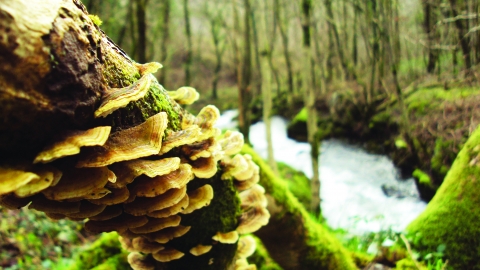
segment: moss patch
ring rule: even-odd
[[[310,181],[306,175],[302,172],[296,170],[286,164],[281,162],[277,162],[278,170],[281,177],[286,181],[288,188],[302,204],[306,208],[310,207],[311,197],[311,192]]]
[[[419,236],[419,240],[414,243],[415,249],[428,253],[436,251],[440,245],[445,245],[445,258],[449,260],[449,265],[456,269],[480,269],[480,263],[478,259],[480,255],[480,213],[480,198],[479,194],[480,190],[478,183],[480,176],[480,164],[478,160],[480,152],[480,128],[477,128],[458,155],[439,190],[422,214],[409,225],[407,229],[410,234]]]
[[[88,247],[76,255],[74,259],[75,262],[67,269],[72,270],[94,269],[98,270],[102,269],[123,270],[131,269],[127,261],[127,257],[128,253],[122,249],[118,239],[118,235],[115,231],[110,233],[103,233],[100,238]]]
[[[185,226],[192,226],[189,232],[183,236],[170,241],[169,245],[186,254],[180,260],[176,260],[166,264],[169,269],[210,269],[214,270],[219,269],[223,269],[230,264],[236,252],[237,244],[226,244],[216,243],[208,253],[200,256],[194,256],[189,253],[189,250],[199,244],[208,245],[212,245],[212,236],[219,232],[227,232],[235,230],[238,224],[238,219],[241,213],[240,206],[240,200],[236,189],[233,184],[233,180],[221,180],[221,170],[212,179],[197,179],[190,181],[187,187],[189,191],[209,183],[214,189],[214,198],[209,206],[199,209],[188,215],[182,215],[182,219],[181,224]]]

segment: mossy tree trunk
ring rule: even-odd
[[[253,157],[253,161],[260,166],[260,184],[265,188],[268,201],[268,209],[271,215],[270,222],[264,227],[255,233],[262,241],[273,259],[284,269],[289,270],[308,269],[341,270],[357,269],[348,251],[342,247],[341,243],[321,225],[313,219],[293,194],[289,191],[285,182],[278,178],[264,161],[249,146],[244,146],[243,152],[249,154]]]
[[[440,188],[423,213],[408,226],[407,230],[412,236],[417,238],[413,243],[416,249],[428,252],[435,252],[440,245],[445,245],[445,258],[449,261],[448,265],[456,269],[480,269],[480,261],[478,260],[480,252],[480,210],[480,131],[480,126],[471,136],[458,155]]]

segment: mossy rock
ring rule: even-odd
[[[449,260],[448,265],[454,269],[471,269],[476,270],[480,269],[480,228],[480,189],[478,182],[480,178],[480,128],[476,129],[458,155],[438,191],[423,213],[406,228],[409,233],[417,238],[413,243],[414,248],[423,254],[427,254],[436,251],[438,247],[444,245],[444,258]]]
[[[308,137],[307,130],[307,118],[308,116],[306,108],[303,108],[293,119],[288,125],[287,128],[287,133],[288,137],[294,139],[298,141],[307,141]]]

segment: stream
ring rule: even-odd
[[[347,229],[351,233],[359,234],[390,229],[396,231],[401,231],[425,209],[426,203],[420,200],[413,178],[405,180],[399,179],[399,172],[388,157],[368,153],[359,147],[337,140],[326,140],[321,143],[320,165],[321,195],[322,200],[321,205],[322,213],[330,227]],[[298,142],[287,137],[287,121],[281,117],[275,116],[271,118],[272,132],[272,138],[275,159],[285,163],[311,177],[312,173],[310,158],[310,147],[308,143]],[[267,158],[267,147],[264,122],[259,122],[251,126],[249,139],[255,149],[263,158]],[[216,126],[220,128],[236,129],[236,122],[232,119],[237,115],[237,111],[231,110],[223,113]]]

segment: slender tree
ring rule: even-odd
[[[282,20],[280,15],[281,13],[282,5],[280,4],[280,0],[274,0],[274,18],[277,23],[282,42],[283,48],[283,53],[285,60],[287,72],[287,84],[289,96],[293,95],[294,88],[293,81],[293,77],[292,62],[289,50],[289,38],[287,29],[288,21],[285,15]]]
[[[311,158],[313,174],[311,181],[311,186],[312,198],[310,210],[315,216],[321,216],[320,207],[320,188],[319,165],[319,150],[320,146],[317,137],[317,112],[315,106],[315,84],[313,80],[314,66],[314,62],[311,50],[311,16],[313,8],[311,0],[302,0],[302,16],[303,50],[304,58],[306,63],[304,71],[304,101],[308,116],[307,119],[307,124],[308,140],[311,147]]]
[[[162,0],[162,16],[163,18],[161,26],[161,33],[160,56],[160,62],[165,65],[168,57],[168,46],[170,39],[170,22],[171,0]],[[161,71],[159,78],[159,83],[165,86],[167,82],[167,73],[168,69],[164,67]]]
[[[147,54],[146,56],[147,48],[147,23],[146,12],[147,8],[148,0],[135,0],[136,5],[137,25],[137,31],[138,35],[137,44],[137,55],[138,61],[142,63],[147,62]]]
[[[470,74],[470,68],[472,67],[471,54],[470,36],[467,35],[468,31],[468,23],[461,19],[459,17],[453,21],[457,29],[458,38],[463,55],[463,60],[466,72],[465,75]],[[460,15],[467,7],[466,1],[462,0],[449,0],[450,6],[451,11],[454,18]]]
[[[184,0],[183,3],[184,14],[185,32],[187,40],[186,56],[184,65],[185,71],[185,85],[190,85],[191,79],[191,69],[193,53],[192,36],[190,22],[189,5],[189,0]]]
[[[241,70],[238,83],[239,97],[239,128],[244,137],[247,142],[248,140],[250,125],[250,114],[249,110],[251,97],[251,76],[252,72],[251,68],[252,64],[251,57],[252,52],[251,47],[251,21],[250,17],[251,11],[250,0],[243,0],[245,11],[243,21],[244,22],[243,37],[243,52],[241,64]]]

